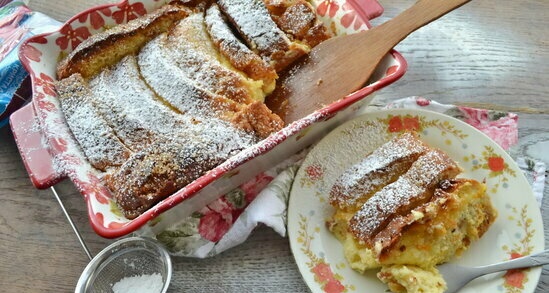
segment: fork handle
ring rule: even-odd
[[[549,249],[541,252],[534,254],[518,258],[496,264],[477,267],[478,270],[482,270],[485,274],[497,272],[506,270],[522,268],[538,266],[549,264]]]

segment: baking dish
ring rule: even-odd
[[[406,60],[395,50],[388,54],[378,68],[369,85],[293,123],[233,157],[157,204],[133,220],[126,219],[117,208],[108,190],[101,180],[101,174],[89,164],[67,126],[54,90],[55,70],[57,62],[76,47],[80,42],[93,34],[118,24],[123,23],[154,10],[169,1],[147,0],[126,0],[119,3],[99,6],[79,13],[62,25],[58,31],[33,37],[22,44],[19,54],[21,61],[31,76],[33,96],[32,102],[12,115],[10,119],[12,130],[25,166],[34,185],[38,188],[47,188],[66,178],[70,179],[82,194],[87,205],[91,225],[98,234],[109,239],[126,235],[146,225],[157,231],[201,208],[218,197],[250,179],[256,174],[269,168],[293,154],[317,141],[336,126],[352,117],[370,102],[374,92],[399,79],[406,71]],[[368,20],[380,15],[384,11],[376,0],[348,0],[326,1],[313,0],[313,4],[322,20],[339,34],[350,33],[369,27]]]

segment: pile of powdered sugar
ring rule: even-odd
[[[112,289],[114,293],[160,293],[162,290],[164,284],[163,283],[162,277],[158,272],[153,274],[148,274],[122,278],[122,279],[113,285]]]

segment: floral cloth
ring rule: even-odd
[[[291,186],[300,163],[309,150],[305,150],[269,170],[258,175],[253,179],[221,197],[204,208],[166,230],[157,235],[147,235],[148,231],[143,233],[147,236],[154,236],[168,247],[173,255],[204,258],[215,255],[244,242],[256,226],[262,223],[272,228],[283,237],[286,233],[286,218],[287,204]],[[382,108],[421,108],[442,113],[464,121],[483,132],[506,150],[518,142],[518,115],[511,113],[441,104],[421,97],[409,97],[392,102]],[[518,164],[533,187],[534,193],[540,205],[543,194],[545,178],[545,164],[526,158],[515,158]],[[390,122],[390,126],[396,130],[416,128],[417,121],[396,119]],[[498,162],[491,162],[496,169]]]
[[[181,221],[170,228],[156,235],[150,235],[150,230],[141,231],[143,236],[151,236],[165,244],[173,255],[195,257],[202,258],[215,255],[221,252],[244,242],[258,224],[262,223],[272,228],[282,236],[286,234],[286,216],[287,204],[291,186],[299,165],[308,151],[302,151],[269,170],[257,175],[251,180],[219,198],[191,216]]]

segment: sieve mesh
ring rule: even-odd
[[[159,245],[149,240],[134,237],[130,239],[123,239],[123,241],[109,246],[96,257],[85,270],[79,282],[82,286],[82,290],[78,292],[111,293],[113,285],[125,277],[132,277],[144,275],[161,274],[164,285],[164,293],[171,278],[171,263],[167,254]]]

